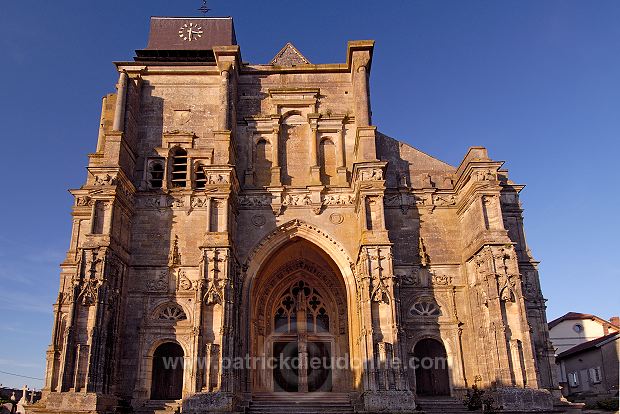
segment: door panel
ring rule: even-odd
[[[307,371],[308,379],[308,391],[311,392],[317,391],[328,392],[332,391],[332,375],[331,362],[330,358],[331,354],[330,350],[331,346],[329,342],[308,342],[307,348],[308,350],[308,367]]]
[[[273,346],[273,356],[275,361],[273,373],[274,391],[279,392],[297,392],[299,387],[298,369],[299,365],[298,354],[298,346],[296,341],[290,341],[288,342],[275,342]]]

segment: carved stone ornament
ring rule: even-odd
[[[228,184],[229,182],[228,174],[222,173],[213,173],[211,172],[207,174],[207,183],[210,184],[214,185],[223,184]]]
[[[383,180],[383,170],[380,168],[374,168],[372,169],[367,169],[361,170],[359,176],[361,181],[374,181]]]
[[[222,295],[221,290],[214,281],[210,281],[209,286],[203,297],[204,303],[208,305],[222,304]]]
[[[282,201],[282,206],[307,206],[312,205],[312,201],[309,194],[288,194],[283,196]]]
[[[239,206],[244,207],[261,207],[270,206],[272,199],[271,195],[242,195],[238,197],[238,202]]]
[[[190,204],[191,208],[206,208],[208,205],[210,198],[202,196],[192,196],[191,199]]]
[[[169,282],[169,274],[168,270],[159,270],[156,274],[154,279],[148,281],[146,286],[148,291],[155,292],[164,292],[168,290]]]
[[[251,219],[252,224],[257,227],[262,227],[266,222],[266,218],[262,215],[254,215]]]
[[[325,206],[331,206],[350,205],[354,203],[355,197],[353,194],[330,194],[323,196],[322,204]]]
[[[92,206],[94,201],[90,196],[81,196],[76,198],[76,205],[79,206]]]
[[[400,280],[400,283],[405,286],[420,286],[421,284],[421,280],[419,272],[419,269],[412,269],[412,270],[406,273],[402,273],[397,275]]]
[[[336,213],[332,213],[329,218],[331,223],[336,224],[340,224],[344,221],[344,217],[342,214]]]
[[[181,263],[181,255],[179,251],[178,240],[178,235],[175,235],[174,241],[173,241],[169,255],[168,260],[168,266],[169,268],[180,265]]]
[[[184,201],[182,198],[174,198],[171,203],[172,208],[173,207],[180,208],[184,207],[185,202]]]
[[[83,281],[81,289],[78,298],[79,302],[83,305],[88,306],[94,305],[97,301],[98,295],[98,288],[100,284],[100,281],[96,279],[87,279]]]
[[[430,263],[430,258],[426,250],[426,247],[423,240],[422,236],[419,236],[419,257],[421,266],[424,267],[428,266]]]
[[[452,282],[452,277],[445,275],[441,275],[433,274],[432,277],[432,284],[437,285],[450,285]]]
[[[177,272],[177,281],[178,290],[183,290],[187,291],[192,289],[193,285],[192,281],[188,278],[185,271],[181,269]]]
[[[493,181],[497,179],[497,173],[490,169],[485,169],[487,170],[476,170],[472,172],[472,177],[474,181]]]
[[[456,198],[455,196],[450,194],[445,195],[441,195],[437,194],[439,195],[434,195],[433,200],[433,204],[436,206],[451,206],[456,204]]]
[[[117,181],[116,177],[109,174],[104,174],[102,175],[96,175],[93,184],[96,186],[111,186],[116,185]]]

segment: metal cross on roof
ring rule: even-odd
[[[202,0],[202,5],[197,10],[201,12],[204,16],[211,10],[207,5],[207,0]]]

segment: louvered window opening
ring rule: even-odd
[[[186,187],[187,171],[187,151],[180,149],[174,153],[172,161],[172,168],[171,179],[172,187]]]

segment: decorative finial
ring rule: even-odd
[[[200,8],[196,9],[199,11],[204,15],[202,16],[206,16],[206,14],[211,10],[207,5],[207,0],[202,0],[202,4]]]

